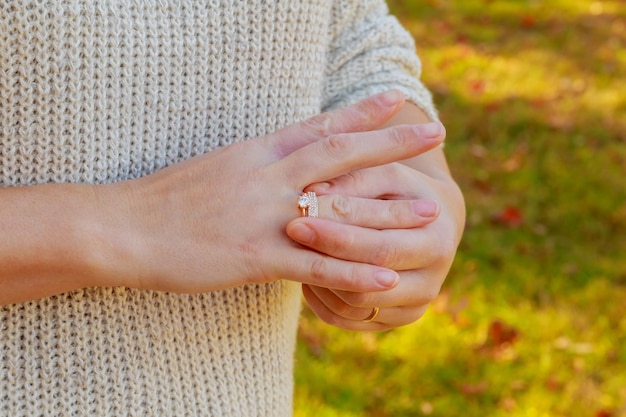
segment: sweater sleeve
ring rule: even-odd
[[[417,55],[414,41],[411,35],[389,11],[384,0],[335,0],[332,11],[330,31],[330,46],[328,51],[324,92],[323,110],[328,110],[347,105],[369,96],[395,88],[401,90],[409,101],[413,102],[434,120],[438,119],[437,113],[434,107],[431,94],[420,80],[421,70],[421,61]]]

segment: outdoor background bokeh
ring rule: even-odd
[[[415,416],[546,416],[597,417],[626,416],[626,2],[577,0],[389,0],[391,9],[414,35],[424,66],[423,80],[431,88],[448,134],[445,150],[454,173],[464,191],[468,207],[467,229],[454,265],[442,292],[425,317],[415,324],[379,335],[344,332],[323,324],[305,309],[301,324],[296,369],[296,417]]]

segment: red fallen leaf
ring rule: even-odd
[[[546,387],[549,391],[558,392],[562,391],[563,387],[564,384],[555,376],[550,376],[546,381],[545,383]]]
[[[526,28],[530,28],[535,26],[536,24],[536,19],[533,15],[527,14],[521,17],[521,25]]]
[[[508,345],[513,343],[519,338],[519,333],[517,329],[512,326],[506,324],[500,320],[494,320],[490,325],[488,335],[488,344],[492,346],[499,347],[504,345]]]
[[[450,33],[453,29],[452,25],[449,23],[445,21],[436,21],[434,25],[435,30],[440,33]]]
[[[485,105],[485,108],[488,112],[493,113],[500,110],[501,108],[501,102],[497,102],[493,101],[495,102],[490,102]]]
[[[460,33],[456,35],[456,39],[458,43],[463,44],[467,43],[468,41],[468,37],[465,35]]]
[[[489,383],[486,381],[482,381],[475,384],[463,384],[460,389],[463,394],[468,395],[478,395],[482,394],[487,391],[489,387]]]
[[[598,410],[600,411],[596,412],[596,417],[610,417],[614,414],[613,413],[607,410]]]
[[[468,83],[468,86],[471,92],[478,94],[480,94],[484,92],[486,83],[482,80],[473,80]]]
[[[537,98],[530,101],[533,108],[539,109],[543,108],[548,104],[548,100],[544,98]]]
[[[524,221],[524,217],[520,209],[512,206],[506,206],[501,212],[497,214],[493,217],[493,221],[498,224],[512,228],[518,227],[522,225]]]

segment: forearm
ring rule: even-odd
[[[0,305],[36,299],[80,288],[118,283],[113,278],[115,274],[112,259],[121,255],[120,249],[116,244],[114,236],[115,222],[101,201],[113,203],[105,191],[106,186],[59,184],[50,184],[22,187],[0,188]]]

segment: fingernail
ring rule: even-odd
[[[375,278],[378,284],[385,288],[394,288],[399,278],[399,276],[395,271],[383,270],[385,271],[380,271],[375,274]]]
[[[425,217],[433,217],[437,215],[439,211],[439,206],[436,201],[428,200],[419,200],[412,202],[412,206],[414,213],[420,216]]]
[[[417,129],[419,133],[423,138],[427,139],[436,138],[440,137],[443,133],[444,129],[442,124],[437,122],[428,123],[417,125]]]
[[[289,235],[295,240],[302,243],[309,244],[313,242],[315,235],[314,231],[309,227],[300,223],[298,223],[291,226]]]
[[[381,103],[386,106],[391,106],[396,105],[404,99],[404,95],[398,90],[390,90],[379,95],[378,98]]]

